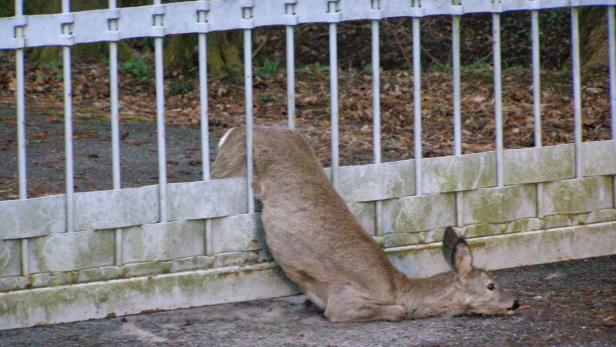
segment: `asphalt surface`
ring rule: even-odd
[[[29,113],[27,121],[27,172],[29,197],[62,194],[65,190],[65,163],[64,124],[60,121],[50,121],[49,116],[39,113]],[[73,125],[74,169],[74,186],[76,192],[98,190],[112,189],[112,159],[110,122],[96,119],[74,119]],[[122,122],[120,128],[121,140],[120,153],[121,181],[123,187],[135,187],[158,183],[158,155],[156,125],[144,122]],[[198,181],[202,179],[202,171],[200,130],[198,127],[186,128],[176,127],[167,125],[166,130],[166,150],[168,182]],[[17,198],[17,139],[14,110],[0,108],[0,200]],[[211,159],[213,160],[218,139],[211,135],[210,140]]]

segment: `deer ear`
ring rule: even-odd
[[[448,227],[445,231],[443,239],[442,251],[445,259],[452,268],[456,272],[463,276],[468,275],[472,270],[472,254],[464,238],[458,236],[452,227]]]
[[[454,252],[454,268],[457,273],[463,277],[468,276],[472,271],[473,267],[473,263],[472,254],[469,247],[465,240],[461,238],[456,245]]]

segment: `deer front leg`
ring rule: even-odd
[[[352,290],[344,290],[329,297],[324,314],[330,320],[334,322],[353,321],[376,321],[380,320],[393,321],[398,321],[403,320],[406,316],[406,311],[403,306],[396,304],[379,302],[368,298],[363,294],[351,289]]]

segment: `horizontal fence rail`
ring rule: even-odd
[[[46,15],[20,16],[0,19],[0,50],[57,45],[59,46],[145,37],[157,37],[169,35],[253,28],[265,26],[306,24],[304,23],[327,23],[358,20],[406,17],[419,17],[437,15],[449,15],[456,16],[474,13],[498,13],[599,5],[616,5],[616,0],[514,0],[504,1],[466,0],[455,6],[451,0],[439,0],[421,1],[421,7],[414,7],[411,0],[381,0],[380,9],[373,8],[370,1],[338,1],[338,11],[334,13],[328,12],[328,3],[336,1],[316,0],[271,0],[265,1],[225,0],[223,1],[197,1],[134,7],[118,8]],[[251,18],[244,18],[243,8],[253,8]],[[162,26],[152,24],[155,17],[164,17],[164,22]],[[23,28],[25,37],[16,37],[15,28]],[[291,15],[285,10],[289,4],[293,4],[295,11]],[[111,30],[109,24],[113,20],[119,25]],[[62,27],[70,27],[70,33],[62,32]],[[206,21],[198,19],[204,13]]]
[[[614,253],[616,249],[616,47],[615,0],[360,0],[245,0],[191,1],[165,4],[158,0],[147,6],[120,8],[114,0],[109,0],[107,9],[71,12],[69,0],[63,0],[61,14],[23,15],[23,0],[15,0],[15,16],[0,19],[0,50],[15,51],[19,199],[0,202],[0,329],[105,316],[109,313],[135,313],[145,309],[166,309],[292,294],[298,291],[275,273],[275,264],[265,250],[259,208],[253,193],[253,111],[253,37],[255,27],[278,26],[285,30],[287,85],[287,127],[296,128],[295,25],[324,22],[328,27],[331,129],[331,167],[324,170],[361,224],[387,250],[396,266],[411,276],[428,275],[442,269],[439,260],[420,251],[437,247],[445,227],[454,225],[472,241],[489,244],[477,252],[479,264],[496,268]],[[62,45],[65,131],[65,194],[28,199],[26,156],[25,48]],[[112,191],[74,192],[72,116],[71,45],[108,41],[111,115]],[[120,174],[120,83],[118,75],[118,40],[154,37],[158,170],[158,185],[123,189]],[[247,166],[245,178],[210,180],[207,55],[207,33],[238,29],[243,31],[245,109]],[[200,123],[202,155],[202,182],[167,183],[163,56],[166,35],[198,34]],[[373,165],[339,166],[338,29],[342,21],[370,20],[373,123]],[[414,158],[386,163],[382,160],[381,116],[380,23],[385,18],[411,17],[413,81],[412,110],[407,116],[414,122]],[[463,155],[463,117],[461,106],[461,17],[473,13],[487,13],[492,15],[495,151]],[[446,157],[424,158],[422,152],[421,17],[446,14],[452,18],[452,74],[454,154]],[[574,144],[543,147],[541,133],[539,10],[569,8],[571,20]],[[504,147],[501,62],[501,15],[514,11],[527,11],[531,18],[532,73],[534,148],[508,149]],[[612,141],[582,141],[582,104],[578,17],[581,6],[607,6]],[[137,303],[119,301],[94,311],[82,310],[88,303],[82,292],[89,287],[101,296],[122,289]],[[76,296],[65,311],[46,305],[37,289],[54,287]],[[540,232],[549,234],[559,252],[536,248],[551,246]],[[140,293],[158,292],[163,301],[157,302],[155,294],[140,302]],[[47,310],[25,307],[28,297]],[[222,275],[248,272],[234,280]],[[578,236],[581,229],[593,237]]]

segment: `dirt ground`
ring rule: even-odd
[[[484,346],[494,345],[519,346],[616,346],[616,256],[596,258],[496,271],[499,282],[518,296],[522,304],[518,314],[504,317],[444,317],[397,322],[355,323],[331,323],[313,308],[304,306],[304,295],[270,300],[221,305],[57,325],[0,332],[0,346],[267,346],[453,346],[457,345]]]

